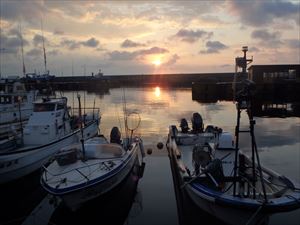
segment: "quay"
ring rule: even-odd
[[[55,77],[51,82],[55,89],[62,90],[69,90],[75,88],[89,89],[110,88],[116,88],[125,86],[129,87],[150,86],[155,85],[171,87],[191,87],[193,82],[209,82],[213,81],[220,82],[228,82],[232,81],[234,74],[232,73],[193,73],[189,74],[151,74],[129,75],[106,75],[95,77],[97,76],[71,76]]]

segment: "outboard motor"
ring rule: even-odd
[[[195,145],[193,149],[192,156],[193,165],[197,176],[199,173],[200,167],[204,168],[205,167],[210,163],[212,159],[211,154],[211,150],[209,146],[210,145]]]
[[[187,120],[184,118],[182,118],[180,124],[180,128],[181,126],[182,133],[187,133],[189,129]]]
[[[191,120],[192,120],[192,125],[193,131],[194,133],[198,133],[203,132],[203,121],[201,115],[198,113],[193,113],[193,116]]]
[[[121,132],[120,132],[118,127],[113,127],[110,134],[110,142],[113,143],[121,144],[122,140],[121,142]]]

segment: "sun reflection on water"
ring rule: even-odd
[[[156,86],[158,87],[155,87],[154,93],[157,98],[160,97],[161,94],[160,87]]]

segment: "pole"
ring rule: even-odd
[[[85,160],[85,153],[84,140],[84,136],[82,122],[81,107],[80,95],[78,95],[77,98],[78,98],[79,110],[80,126],[81,135],[81,139],[80,141],[82,146],[83,160],[84,162]]]

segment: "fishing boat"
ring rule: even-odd
[[[12,126],[17,126],[23,121],[28,120],[32,112],[33,108],[33,101],[37,100],[38,90],[33,90],[27,91],[24,83],[15,80],[11,81],[3,78],[0,82],[0,124],[1,130],[0,135],[10,131]]]
[[[210,125],[204,131],[199,133],[193,130],[191,132],[179,131],[176,126],[172,125],[169,129],[168,147],[170,156],[174,162],[178,171],[179,177],[179,188],[185,191],[193,202],[201,209],[229,224],[256,224],[264,220],[270,215],[274,213],[290,211],[295,209],[300,208],[300,191],[299,186],[286,177],[260,165],[256,144],[253,142],[253,156],[249,158],[247,155],[240,151],[238,145],[234,146],[233,138],[232,134]],[[251,132],[254,136],[253,126],[251,126]]]
[[[141,151],[142,157],[144,156],[142,139],[138,138],[125,138],[122,142],[120,138],[120,133],[117,127],[113,127],[111,134],[111,138],[110,143],[102,136],[91,138],[80,145],[76,145],[61,149],[55,156],[53,161],[47,166],[43,166],[43,172],[41,178],[42,187],[50,194],[61,199],[66,206],[73,211],[78,209],[86,202],[97,197],[103,196],[109,193],[121,183],[128,175],[135,164],[139,161],[138,152]]]
[[[202,118],[199,113],[194,113],[192,120],[193,127],[190,131],[186,119],[182,119],[180,125],[180,132],[175,125],[170,125],[167,145],[170,157],[178,173],[179,189],[186,192],[195,205],[228,224],[259,224],[268,220],[269,216],[275,213],[286,212],[300,208],[300,186],[285,176],[279,174],[272,170],[261,165],[256,142],[254,128],[255,122],[252,111],[254,90],[254,83],[247,80],[240,83],[240,88],[236,92],[235,97],[237,113],[237,122],[235,130],[235,142],[232,134],[210,124],[204,129]],[[251,157],[247,156],[239,147],[239,137],[240,133],[246,133],[250,134],[251,146]],[[249,130],[240,130],[240,120],[242,111],[248,115],[249,123]],[[246,53],[244,56],[244,62],[246,62]],[[244,63],[241,65],[245,66],[248,64]]]
[[[1,148],[0,155],[0,184],[9,182],[15,180],[33,172],[38,169],[53,155],[61,148],[78,142],[82,139],[88,139],[98,134],[98,129],[100,118],[98,109],[93,108],[92,112],[81,116],[81,108],[79,111],[79,115],[70,115],[71,111],[67,105],[67,98],[63,97],[59,98],[44,98],[33,103],[33,111],[25,127],[21,129],[21,133],[20,138],[15,139],[15,148]],[[80,96],[78,98],[80,104]]]

